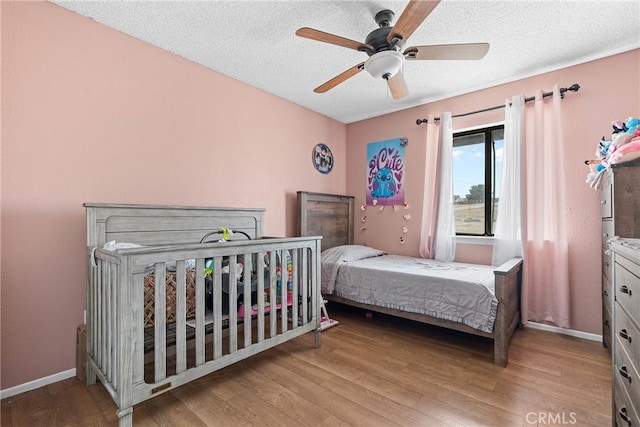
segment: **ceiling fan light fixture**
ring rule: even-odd
[[[387,50],[376,53],[367,59],[364,65],[365,70],[374,78],[383,78],[388,79],[394,76],[399,71],[402,66],[404,57],[400,52],[393,50]]]

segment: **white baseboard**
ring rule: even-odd
[[[547,331],[566,335],[589,340],[596,341],[602,341],[602,335],[595,334],[569,329],[562,328],[530,321],[525,324],[525,327]]]
[[[75,368],[38,379],[16,386],[4,390],[0,390],[0,400],[25,392],[29,391],[60,381],[77,376],[76,375],[76,369]]]

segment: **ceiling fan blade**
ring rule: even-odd
[[[359,42],[339,36],[321,31],[306,27],[304,27],[297,30],[295,34],[300,37],[311,39],[348,48],[361,51],[374,51],[374,49],[371,45]]]
[[[364,69],[364,62],[352,67],[331,79],[325,83],[318,87],[314,89],[314,92],[319,93],[324,93],[333,88],[339,84],[354,76]]]
[[[399,70],[394,76],[387,80],[388,86],[390,90],[393,100],[400,100],[408,95],[408,88],[405,80],[403,74],[402,70]]]
[[[478,60],[483,58],[489,50],[489,43],[469,43],[467,44],[455,44],[437,45],[415,46],[407,48],[404,53],[406,59],[411,60]]]
[[[412,0],[408,4],[387,36],[387,43],[392,44],[395,39],[400,39],[399,45],[403,45],[406,41],[434,9],[439,4],[440,0],[432,1]]]

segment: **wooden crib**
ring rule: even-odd
[[[131,425],[133,406],[143,401],[311,331],[315,331],[315,345],[319,347],[320,303],[319,283],[320,237],[282,238],[263,238],[263,209],[218,208],[85,203],[87,223],[87,385],[94,384],[98,378],[116,402],[120,426]],[[223,227],[241,232],[252,239],[199,244],[203,235]],[[145,328],[144,298],[145,276],[154,274],[153,305],[153,326]],[[186,279],[190,267],[195,274],[195,316],[187,319]],[[102,249],[108,241],[139,244],[143,247],[112,250]],[[166,279],[168,270],[174,271],[173,299],[168,308]],[[168,309],[175,310],[170,318],[176,320],[167,323]],[[212,289],[205,293],[206,279]]]

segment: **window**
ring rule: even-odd
[[[453,134],[453,186],[456,235],[462,235],[493,236],[499,200],[502,166],[502,156],[504,144],[504,125],[483,128]]]

